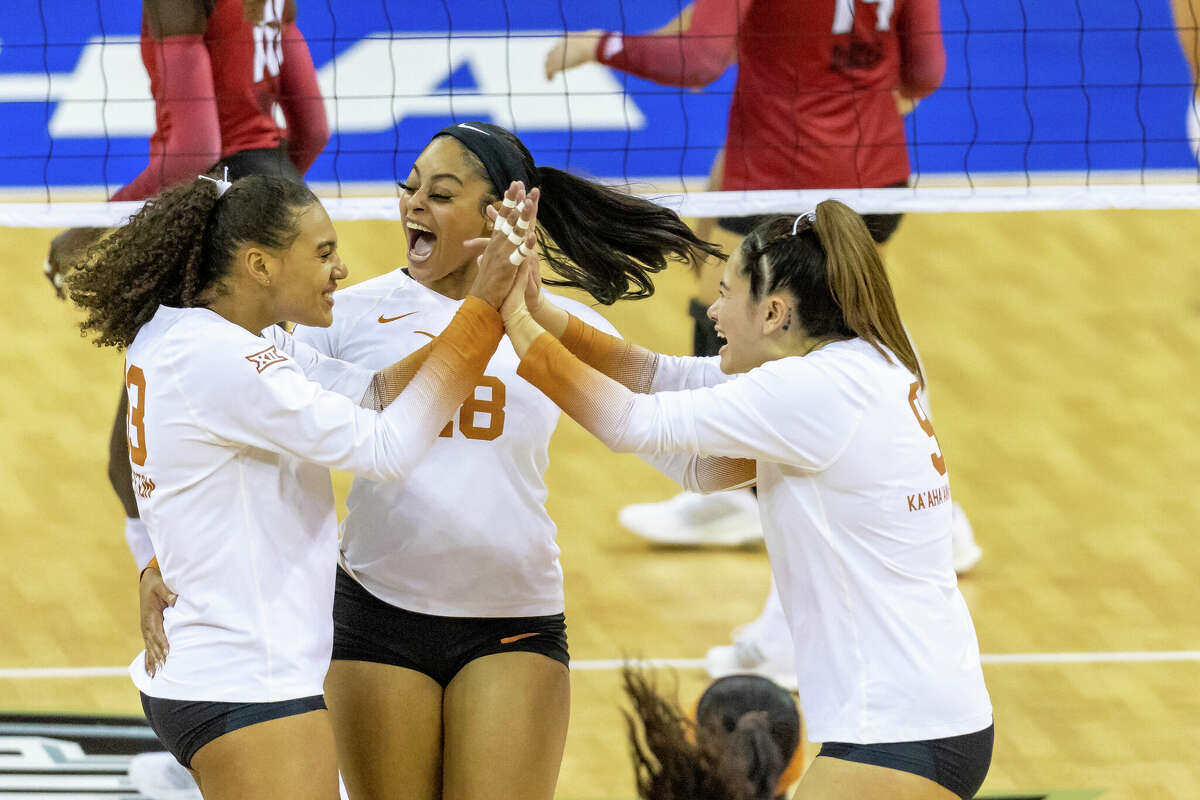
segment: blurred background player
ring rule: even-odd
[[[546,58],[546,76],[593,61],[664,84],[699,88],[713,82],[735,61],[739,71],[729,114],[726,142],[715,161],[708,188],[732,190],[905,187],[910,173],[903,117],[940,84],[946,67],[937,0],[898,0],[893,3],[823,0],[697,0],[672,21],[650,35],[632,36],[596,30],[571,35],[557,43]],[[653,542],[672,544],[739,545],[762,540],[758,504],[749,490],[703,494],[684,492],[667,501],[629,505],[618,514],[622,526]],[[751,670],[793,686],[792,650],[773,583],[761,617],[735,631],[733,644],[712,648],[706,657],[711,676]],[[716,269],[707,269],[688,308],[694,322],[694,355],[713,356],[721,344],[705,311],[716,295]],[[965,514],[955,503],[954,545],[956,571],[970,570],[982,555]],[[757,221],[758,217],[721,217],[714,240],[731,252]],[[868,214],[863,218],[881,249],[900,224],[899,214]]]
[[[667,85],[702,87],[716,80],[733,62],[739,66],[729,114],[725,146],[715,161],[709,188],[731,190],[905,186],[910,172],[901,113],[939,85],[946,66],[936,0],[902,0],[896,3],[759,0],[698,0],[667,25],[649,35],[633,36],[595,30],[569,36],[556,44],[546,59],[546,76],[592,61]],[[662,543],[734,545],[761,540],[761,525],[753,495],[744,491],[701,496],[684,493],[669,501],[626,507],[619,516],[623,525],[646,538]],[[719,345],[705,311],[715,296],[716,269],[703,275],[688,312],[694,319],[694,355],[714,355]],[[717,242],[732,250],[756,221],[754,217],[721,217]],[[867,215],[876,242],[884,243],[899,223],[899,215]]]
[[[644,800],[783,800],[789,787],[799,779],[803,766],[803,724],[794,700],[786,690],[762,676],[741,674],[718,679],[707,687],[697,702],[694,715],[686,716],[676,699],[662,695],[649,675],[627,666],[622,672],[622,685],[633,709],[625,713],[639,799]]]
[[[1187,136],[1193,155],[1200,160],[1200,0],[1172,0],[1172,9],[1176,31],[1184,54],[1190,70],[1191,82],[1191,89],[1186,117]]]
[[[112,196],[113,201],[143,200],[215,166],[227,168],[230,181],[252,174],[272,175],[299,182],[325,146],[330,134],[311,56],[298,26],[296,0],[144,0],[142,7],[141,51],[155,105],[156,128],[150,140],[149,163],[139,175]],[[149,540],[138,514],[127,451],[127,393],[123,386],[110,438],[109,479],[126,512],[126,538],[140,570],[152,557]],[[76,228],[54,238],[46,263],[46,274],[61,297],[63,276],[86,246],[105,233],[103,228]],[[278,104],[287,126],[281,129],[273,117]]]

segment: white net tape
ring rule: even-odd
[[[700,192],[642,195],[689,218],[698,218],[796,212],[810,209],[823,200],[835,197],[861,213],[912,213],[1042,211],[1081,209],[1200,209],[1200,184],[1096,184],[1089,186],[956,187],[721,192]],[[0,225],[11,227],[60,228],[83,226],[103,227],[121,224],[142,205],[138,202],[73,202],[25,203],[0,203]],[[393,197],[321,198],[333,220],[399,220],[397,200]]]

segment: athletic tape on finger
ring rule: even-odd
[[[522,217],[517,220],[515,227],[518,232],[523,233],[527,232],[529,230],[530,226],[529,222]]]
[[[495,228],[497,230],[506,236],[510,236],[513,232],[514,228],[507,218],[501,217],[496,221]]]
[[[510,255],[508,260],[512,266],[520,266],[524,259],[524,258],[519,249],[513,251]]]
[[[517,252],[523,257],[526,257],[535,252],[532,248],[528,247],[526,243],[522,240],[519,247]]]
[[[524,236],[514,231],[509,233],[507,237],[509,242],[514,245],[519,245],[524,246]]]
[[[517,203],[509,198],[510,197],[505,196],[501,201],[503,206],[508,209],[512,209],[517,207]]]

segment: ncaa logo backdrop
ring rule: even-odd
[[[389,181],[403,177],[430,133],[453,119],[483,118],[517,129],[539,161],[607,178],[705,176],[722,141],[734,69],[702,92],[660,86],[592,65],[546,82],[541,70],[554,33],[589,28],[648,31],[679,13],[677,0],[596,0],[586,3],[539,0],[447,0],[443,3],[393,0],[298,0],[300,22],[318,68],[334,138],[309,175],[314,181]],[[1165,0],[1137,3],[1013,2],[942,0],[948,69],[943,87],[909,119],[909,136],[914,166],[923,173],[1125,170],[1197,167],[1184,133],[1191,86]],[[121,185],[143,168],[154,117],[137,44],[141,4],[133,0],[12,0],[0,22],[0,108],[6,134],[0,142],[0,186]]]

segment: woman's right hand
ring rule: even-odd
[[[145,647],[145,659],[144,664],[147,674],[153,677],[160,666],[164,663],[169,651],[169,645],[165,633],[163,618],[165,609],[174,605],[179,597],[167,587],[157,566],[151,565],[142,572],[139,584],[139,613],[143,640]]]
[[[494,224],[494,230],[489,240],[476,239],[466,244],[471,247],[486,241],[486,246],[478,261],[478,269],[468,294],[478,297],[497,309],[501,306],[513,285],[522,256],[517,254],[521,246],[527,251],[535,250],[536,243],[536,219],[539,191],[535,188],[526,195],[523,185],[520,181],[511,184],[504,198],[512,206],[504,206],[505,214],[498,213],[491,205],[487,209],[487,214]]]

